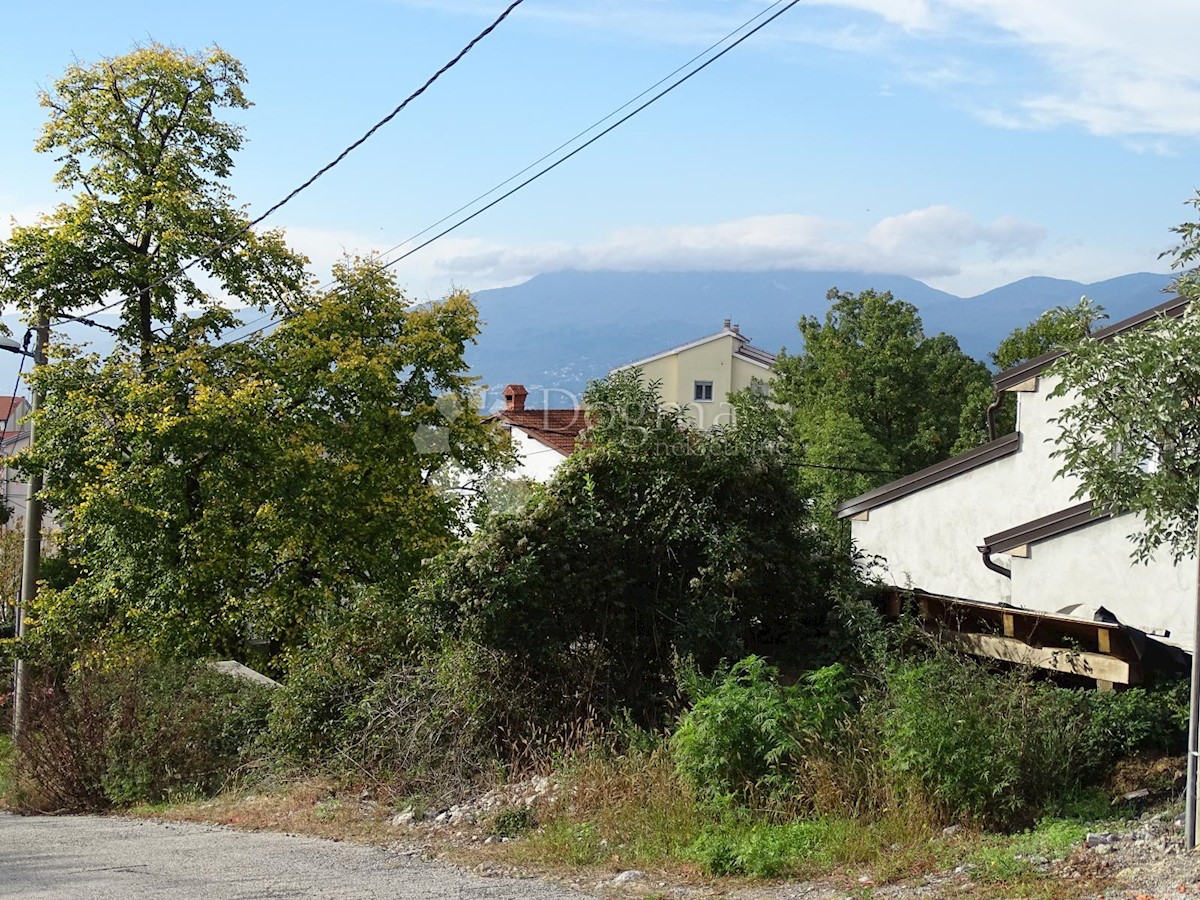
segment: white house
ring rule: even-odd
[[[504,388],[505,408],[488,416],[486,420],[494,422],[507,431],[518,455],[518,465],[513,475],[541,482],[548,481],[559,465],[574,451],[579,436],[585,425],[584,409],[528,409],[525,405],[528,392],[522,384],[510,384]]]
[[[1051,456],[1057,432],[1055,418],[1071,399],[1050,396],[1057,381],[1047,369],[1063,353],[1054,351],[995,376],[995,391],[1016,393],[1018,405],[1017,431],[840,504],[838,516],[852,520],[852,537],[875,575],[895,588],[912,591],[925,614],[946,623],[954,619],[967,649],[983,655],[1022,659],[1046,667],[1088,675],[1105,684],[1138,682],[1146,654],[1165,652],[1163,645],[1191,651],[1196,588],[1195,562],[1175,566],[1165,553],[1143,565],[1132,561],[1129,535],[1139,527],[1136,515],[1110,516],[1075,498],[1078,480],[1056,476],[1061,463]],[[1187,302],[1177,298],[1094,333],[1097,340],[1109,340],[1160,315],[1180,315]]]
[[[28,447],[30,436],[30,425],[25,419],[31,411],[31,405],[25,398],[17,396],[0,396],[0,458],[5,460]],[[1,477],[2,502],[11,512],[9,527],[20,526],[25,515],[28,486],[8,465],[3,465]]]
[[[658,382],[664,402],[687,411],[700,428],[731,424],[734,413],[727,399],[731,393],[769,382],[773,377],[774,355],[751,345],[751,340],[740,332],[739,326],[726,319],[720,332],[617,367],[613,372],[638,368],[646,382]]]

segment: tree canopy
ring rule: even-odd
[[[1070,405],[1059,419],[1061,430],[1055,453],[1061,462],[1061,473],[1081,478],[1080,496],[1091,497],[1101,508],[1141,514],[1137,530],[1132,535],[1135,557],[1145,560],[1161,547],[1178,560],[1195,553],[1198,484],[1200,480],[1200,364],[1200,275],[1194,265],[1200,254],[1200,223],[1184,223],[1172,229],[1181,240],[1169,253],[1173,268],[1182,270],[1171,287],[1191,302],[1182,318],[1161,317],[1106,341],[1082,340],[1069,355],[1056,362],[1051,372],[1060,379],[1054,394],[1070,398]],[[1188,204],[1200,208],[1199,193]]]
[[[784,434],[773,419],[743,405],[734,427],[703,432],[691,427],[682,415],[663,406],[654,387],[641,384],[637,372],[625,372],[591,385],[585,399],[593,425],[585,434],[587,444],[559,467],[553,480],[514,512],[492,516],[465,544],[445,555],[425,582],[425,606],[449,643],[474,645],[502,655],[514,684],[526,679],[540,686],[549,714],[553,699],[561,696],[574,713],[629,708],[652,717],[674,693],[672,658],[689,657],[705,668],[761,642],[797,647],[803,624],[824,616],[823,605],[836,565],[793,478]]]
[[[959,437],[961,412],[968,394],[990,381],[986,367],[961,351],[955,338],[945,334],[926,336],[917,309],[888,292],[864,291],[856,295],[833,289],[828,296],[831,306],[823,321],[807,316],[798,323],[804,346],[799,354],[782,356],[777,363],[772,397],[792,413],[794,436],[806,464],[841,468],[801,470],[828,510],[840,500],[948,457]]]
[[[49,115],[35,149],[54,154],[59,166],[54,182],[74,196],[31,226],[18,227],[0,247],[1,299],[32,314],[69,315],[112,303],[121,311],[121,338],[138,342],[144,362],[149,365],[150,347],[157,339],[156,323],[173,321],[184,308],[209,308],[226,297],[255,308],[286,304],[305,286],[304,257],[287,249],[280,231],[254,232],[226,184],[244,129],[221,116],[250,106],[243,92],[245,74],[239,62],[217,46],[196,54],[152,42],[126,55],[72,66],[39,100]]]

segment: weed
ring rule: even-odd
[[[521,806],[502,810],[493,818],[491,825],[491,830],[494,835],[511,838],[521,836],[536,827],[536,821],[531,808]]]

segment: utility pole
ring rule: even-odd
[[[27,485],[24,546],[20,595],[15,618],[15,632],[18,643],[18,652],[22,653],[21,642],[25,634],[25,611],[35,598],[40,574],[41,549],[42,505],[41,498],[42,476],[32,472]],[[27,714],[28,701],[26,661],[18,657],[14,681],[13,734],[14,741],[18,740]],[[39,312],[35,330],[35,344],[33,360],[36,367],[46,362],[46,349],[49,338],[49,316],[44,310]],[[37,416],[43,400],[41,389],[35,387],[31,393],[31,413],[29,446],[34,446]]]
[[[1200,495],[1198,495],[1197,526],[1197,589],[1193,637],[1188,740],[1186,767],[1185,833],[1185,849],[1193,850],[1197,843],[1197,774],[1200,746]]]

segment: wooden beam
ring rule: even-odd
[[[865,510],[851,517],[851,521],[869,521],[870,515],[870,510]]]
[[[1105,654],[1111,654],[1111,639],[1109,630],[1105,628],[1097,628],[1097,635],[1099,652]]]
[[[1014,616],[1010,613],[1005,613],[1002,615],[1003,631],[1004,635],[1011,638],[1015,636],[1015,623]]]
[[[1009,552],[1010,556],[1018,558],[1029,558],[1029,544],[1024,544],[1013,548]]]
[[[1031,646],[1015,638],[983,634],[942,631],[940,637],[945,642],[969,654],[1086,677],[1118,684],[1140,683],[1140,672],[1137,667],[1124,660],[1098,653],[1074,651],[1064,648],[1041,648]]]

